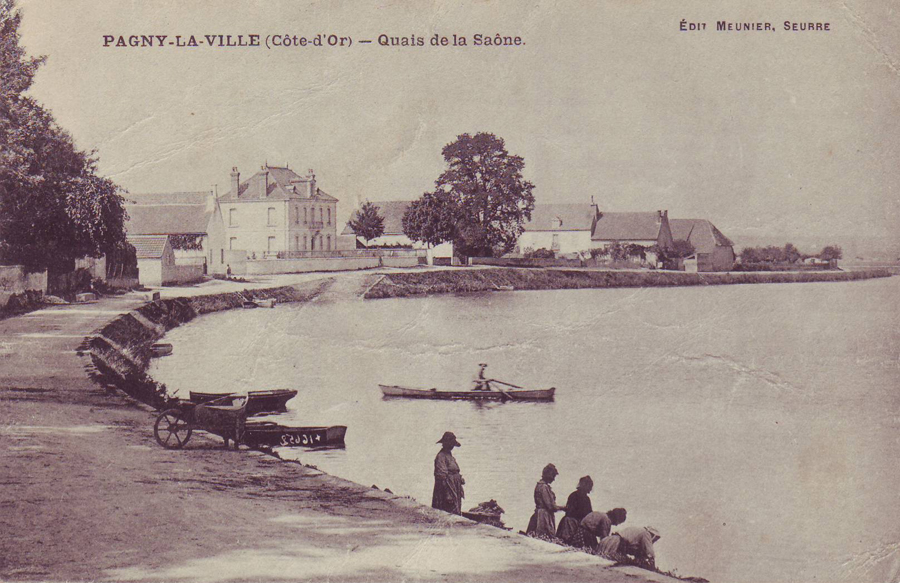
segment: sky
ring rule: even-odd
[[[361,200],[412,200],[431,188],[444,166],[440,149],[461,133],[491,132],[503,138],[509,151],[522,156],[538,203],[596,203],[605,211],[668,210],[670,218],[707,218],[740,245],[793,242],[809,252],[833,242],[867,255],[900,254],[899,218],[900,16],[888,2],[776,1],[672,2],[664,1],[548,2],[255,1],[19,0],[23,11],[22,42],[31,54],[48,56],[31,91],[85,150],[97,150],[100,172],[132,192],[227,189],[233,165],[247,177],[266,163],[315,170],[320,187],[340,199],[339,216],[347,216]],[[322,33],[352,38],[353,47],[229,48],[103,47],[103,35],[160,34],[168,35],[243,34],[312,36]],[[474,34],[520,36],[525,44],[515,47],[472,46]],[[716,32],[719,21],[771,23],[776,31]],[[380,35],[423,38],[424,47],[383,47],[376,42]],[[785,21],[829,23],[829,32],[786,32]],[[467,36],[467,47],[431,47],[433,34]],[[707,30],[681,32],[680,20],[707,23]]]

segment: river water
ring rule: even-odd
[[[467,483],[464,509],[493,498],[506,510],[505,524],[523,531],[533,507],[532,492],[543,466],[552,461],[561,471],[553,487],[561,504],[583,474],[594,477],[594,509],[627,508],[627,524],[656,526],[663,535],[657,546],[659,567],[716,581],[895,581],[900,569],[900,311],[900,277],[862,282],[518,292],[280,306],[273,310],[239,310],[205,316],[168,334],[175,354],[155,362],[150,374],[173,390],[235,391],[291,387],[301,391],[278,420],[287,424],[347,424],[346,449],[314,452],[296,449],[281,451],[333,474],[430,503],[435,443],[446,429],[455,432],[463,446],[454,451]],[[378,383],[450,389],[468,387],[480,361],[489,363],[488,375],[527,387],[558,387],[556,402],[492,404],[382,399]]]

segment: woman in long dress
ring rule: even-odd
[[[432,502],[433,508],[456,514],[461,514],[461,502],[464,497],[464,491],[463,486],[465,482],[460,473],[460,469],[451,452],[453,448],[460,446],[454,433],[447,431],[437,443],[442,444],[442,448],[438,453],[434,462],[434,473],[435,481]]]
[[[556,504],[556,498],[550,485],[558,474],[556,467],[551,463],[542,470],[542,479],[537,483],[534,491],[535,511],[530,520],[526,533],[531,536],[550,539],[555,538],[556,531],[555,518],[555,512],[566,509]]]
[[[569,495],[565,508],[566,514],[560,522],[556,535],[559,539],[568,544],[578,531],[581,520],[590,513],[592,512],[592,504],[589,495],[593,487],[593,482],[590,476],[583,476],[579,481],[576,490]]]

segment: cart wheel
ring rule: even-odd
[[[154,425],[154,435],[158,443],[165,448],[170,449],[180,449],[187,443],[191,436],[192,432],[191,424],[184,417],[183,412],[179,409],[174,408],[162,412],[157,418]]]

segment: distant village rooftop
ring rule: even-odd
[[[663,218],[667,218],[667,211],[657,211],[655,212],[601,212],[597,221],[591,239],[595,241],[644,240],[658,240],[663,223]]]

